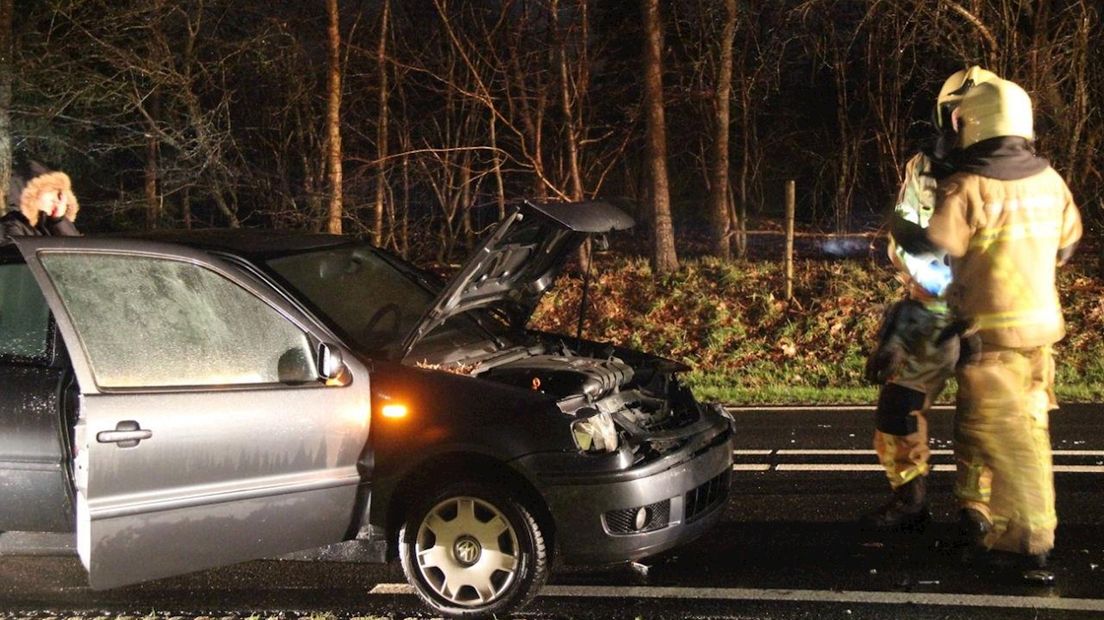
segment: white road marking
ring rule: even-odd
[[[1104,457],[1104,451],[1100,450],[1053,450],[1052,453],[1056,456],[1062,455],[1067,456],[1101,457]]]
[[[1053,469],[1055,473],[1104,473],[1104,466],[1094,465],[1054,465]]]
[[[774,466],[774,471],[804,471],[808,472],[829,471],[850,472],[873,471],[883,471],[882,465],[876,464],[828,463],[807,464],[803,463],[779,463]],[[1104,473],[1104,466],[1098,465],[1054,465],[1053,469],[1054,473],[1085,473],[1100,474]],[[955,472],[955,466],[947,464],[934,464],[932,470],[938,472]],[[765,469],[755,471],[765,471]]]
[[[755,450],[734,450],[732,454],[745,455],[767,455],[773,453],[780,455],[873,455],[877,453],[872,449],[778,449],[777,451],[757,449]],[[1051,452],[1056,457],[1104,457],[1104,450],[1064,450],[1058,449]],[[932,449],[930,453],[934,456],[953,456],[953,449]]]
[[[872,405],[803,405],[799,406],[769,405],[762,406],[750,406],[726,407],[727,411],[733,414],[769,412],[773,413],[782,412],[814,412],[818,411],[857,412],[875,412],[876,406]],[[934,405],[930,411],[945,412],[954,412],[954,405]]]
[[[983,595],[903,592],[810,590],[735,588],[658,587],[652,586],[561,586],[551,585],[543,588],[539,593],[540,597],[672,599],[693,600],[747,600],[793,602],[813,602],[944,606],[951,607],[980,607],[1022,609],[1039,609],[1104,612],[1104,599],[1059,598],[1053,597]],[[411,585],[396,583],[375,585],[368,593],[375,595],[411,595],[415,592]]]
[[[859,463],[788,463],[745,462],[733,464],[733,471],[765,472],[770,471],[808,472],[883,472],[883,466],[877,462]],[[751,457],[836,456],[854,456],[873,457],[877,454],[871,449],[733,449],[733,456]],[[1054,473],[1104,474],[1104,463],[1099,462],[1094,465],[1074,465],[1058,464],[1053,467]],[[1085,457],[1104,457],[1104,450],[1052,450],[1053,457],[1057,462],[1064,458]],[[931,463],[932,472],[955,472],[955,464]],[[955,455],[952,449],[933,449],[930,454],[934,457],[946,457]]]
[[[780,449],[776,451],[778,455],[876,455],[874,449]],[[945,449],[934,449],[930,451],[932,455],[953,455],[953,450]]]
[[[864,471],[884,471],[883,465],[877,464],[812,464],[782,463],[775,466],[776,471],[847,471],[851,472]]]

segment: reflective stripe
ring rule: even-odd
[[[1044,194],[1010,199],[1004,201],[987,203],[983,207],[985,213],[990,217],[995,218],[1003,212],[1010,212],[1014,211],[1024,214],[1024,218],[1031,218],[1040,213],[1056,218],[1060,212],[1062,205],[1057,196]]]
[[[1027,239],[1057,239],[1061,237],[1062,217],[1062,204],[1055,195],[1036,195],[985,204],[982,208],[989,222],[995,222],[1003,216],[1015,220],[1006,225],[979,229],[970,241],[971,248],[984,248],[998,241],[1009,241]]]
[[[1025,326],[1039,326],[1058,325],[1061,321],[1061,310],[1056,304],[1052,306],[1020,310],[1014,310],[992,313],[979,313],[974,317],[976,326],[980,329],[998,329]]]
[[[934,210],[936,182],[930,174],[931,167],[930,162],[924,154],[917,154],[907,162],[904,179],[895,209],[896,215],[907,221],[917,224],[923,228],[927,227]]]
[[[974,248],[980,247],[984,249],[997,242],[1004,242],[1031,239],[1047,240],[1052,239],[1060,239],[1062,233],[1058,228],[1058,221],[1050,222],[1025,222],[997,228],[979,230],[970,241],[969,247]]]

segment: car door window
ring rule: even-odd
[[[265,302],[228,279],[204,267],[187,262],[144,256],[51,252],[42,255],[42,260],[80,337],[97,385],[103,388],[149,388],[183,386],[223,386],[305,382],[317,379],[310,342],[305,333]]]
[[[47,353],[50,315],[46,301],[41,292],[28,267],[21,263],[0,264],[0,358],[19,360],[30,359],[42,359]]]

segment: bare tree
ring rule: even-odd
[[[558,0],[551,0],[550,10],[552,17],[557,41],[556,52],[559,79],[561,112],[563,116],[565,143],[567,154],[568,198],[574,201],[582,200],[584,196],[583,181],[580,166],[579,141],[579,130],[575,104],[579,99],[581,93],[576,89],[577,83],[571,78],[568,61],[566,29],[561,27]],[[579,6],[585,36],[587,4],[585,0]],[[576,65],[585,68],[586,62]],[[585,80],[582,88],[585,92]]]
[[[146,154],[144,173],[144,184],[146,204],[146,230],[153,230],[160,226],[162,218],[161,201],[162,197],[159,191],[160,160],[160,145],[156,135],[156,121],[161,115],[159,94],[156,89],[149,96],[150,104],[148,108],[149,116],[146,124],[151,128],[146,138]]]
[[[658,274],[668,274],[678,269],[678,260],[676,252],[670,206],[668,176],[666,162],[667,153],[662,74],[662,31],[658,0],[643,0],[643,20],[646,38],[644,60],[645,101],[647,122],[647,162],[651,184],[651,195],[654,229],[654,268]]]
[[[738,12],[736,0],[725,0],[725,13],[722,35],[717,44],[718,60],[715,81],[714,110],[715,125],[711,171],[711,228],[710,233],[714,255],[725,260],[731,259],[731,221],[729,217],[729,149],[733,60],[733,47]]]
[[[11,115],[13,75],[13,41],[12,34],[13,0],[0,0],[0,196],[4,201],[5,210],[12,169],[12,130]]]
[[[663,3],[666,49],[642,34],[648,21],[613,4],[579,0],[513,0],[406,2],[376,1],[372,30],[339,29],[340,67],[333,60],[329,25],[360,14],[362,6],[331,0],[326,13],[315,4],[220,0],[55,0],[20,5],[14,14],[11,125],[0,138],[71,173],[92,206],[83,221],[118,227],[242,224],[324,229],[339,197],[341,225],[409,256],[447,257],[504,213],[509,195],[569,200],[606,196],[637,198],[647,208],[636,216],[656,230],[656,259],[668,246],[675,265],[672,201],[704,197],[702,215],[710,214],[712,240],[741,250],[749,213],[771,216],[778,179],[799,179],[799,221],[843,229],[869,225],[894,191],[902,163],[926,130],[934,92],[946,74],[979,63],[1025,86],[1035,101],[1039,148],[1068,179],[1089,220],[1100,220],[1104,164],[1104,38],[1099,1],[917,0],[854,2],[835,0],[735,1],[735,22],[728,0],[673,0]],[[661,141],[658,121],[678,130],[679,140]],[[318,66],[339,68],[340,87]],[[652,69],[641,81],[643,47]]]
[[[387,51],[388,30],[390,23],[390,0],[384,0],[380,19],[378,44],[376,58],[379,77],[377,127],[376,145],[378,162],[376,180],[374,212],[373,243],[378,246],[382,246],[385,208],[384,202],[387,191],[387,166],[389,134],[389,95]]]
[[[342,90],[341,67],[341,43],[340,24],[337,0],[326,0],[326,7],[329,20],[328,29],[328,71],[327,142],[328,180],[331,194],[326,227],[328,232],[339,235],[342,231],[343,199],[342,174],[341,115],[340,111]]]
[[[125,166],[107,167],[109,175],[87,180],[110,188],[117,181],[121,190],[113,204],[118,215],[141,211],[152,226],[159,217],[160,200],[150,201],[146,184],[156,162],[156,178],[162,198],[178,192],[204,196],[230,226],[238,226],[239,153],[230,120],[232,91],[225,87],[235,58],[252,44],[248,37],[224,44],[208,30],[217,28],[229,7],[218,0],[180,5],[166,2],[130,3],[60,0],[45,6],[37,16],[45,30],[23,40],[21,96],[36,103],[21,116],[23,137],[37,151],[49,151],[91,161],[144,162],[138,171]],[[157,142],[157,156],[152,158],[151,140]]]

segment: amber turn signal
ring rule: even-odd
[[[408,409],[406,405],[397,403],[389,403],[382,406],[381,413],[383,417],[395,419],[398,418],[405,418],[408,413]]]

